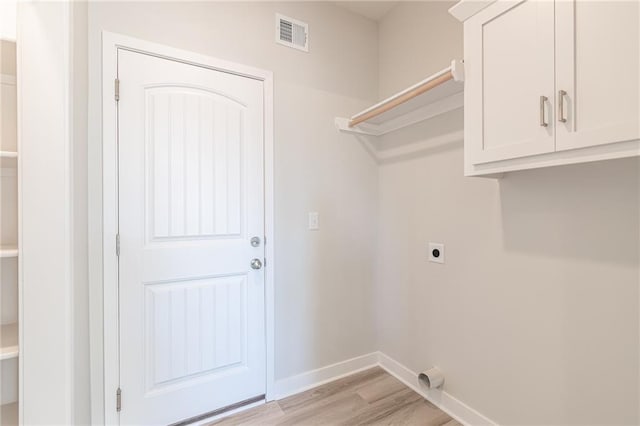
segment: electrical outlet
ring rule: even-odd
[[[308,229],[311,230],[318,230],[319,228],[319,213],[315,212],[309,212],[308,215]]]
[[[429,242],[428,247],[428,261],[436,263],[445,263],[445,247],[443,243],[435,243]]]

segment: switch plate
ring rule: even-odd
[[[436,263],[445,263],[445,247],[443,243],[436,243],[428,242],[428,261]]]
[[[319,228],[319,216],[318,212],[309,212],[308,215],[308,229],[311,230],[318,230]]]

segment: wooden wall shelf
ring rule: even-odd
[[[434,117],[459,108],[463,107],[464,75],[463,61],[453,60],[450,66],[404,90],[354,115],[350,118],[335,118],[335,125],[340,131],[373,136],[379,136]]]

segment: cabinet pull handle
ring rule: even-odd
[[[540,96],[540,125],[541,127],[545,127],[549,126],[545,119],[545,104],[548,99],[546,96]]]
[[[564,117],[564,98],[567,94],[567,92],[563,90],[559,90],[558,95],[558,121],[564,123],[568,120]]]

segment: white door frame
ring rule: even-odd
[[[102,237],[103,325],[92,325],[91,331],[102,335],[103,361],[102,377],[96,377],[96,368],[92,369],[92,381],[103,382],[103,393],[95,397],[102,399],[93,401],[93,407],[103,406],[105,424],[119,424],[119,418],[115,404],[116,391],[119,385],[118,311],[118,301],[116,241],[118,211],[117,176],[117,113],[114,88],[114,81],[117,74],[117,49],[125,49],[263,81],[264,87],[264,136],[265,252],[265,315],[266,337],[266,400],[274,399],[274,263],[274,204],[273,135],[273,72],[237,64],[203,55],[109,32],[102,32],[102,197],[103,230]]]

